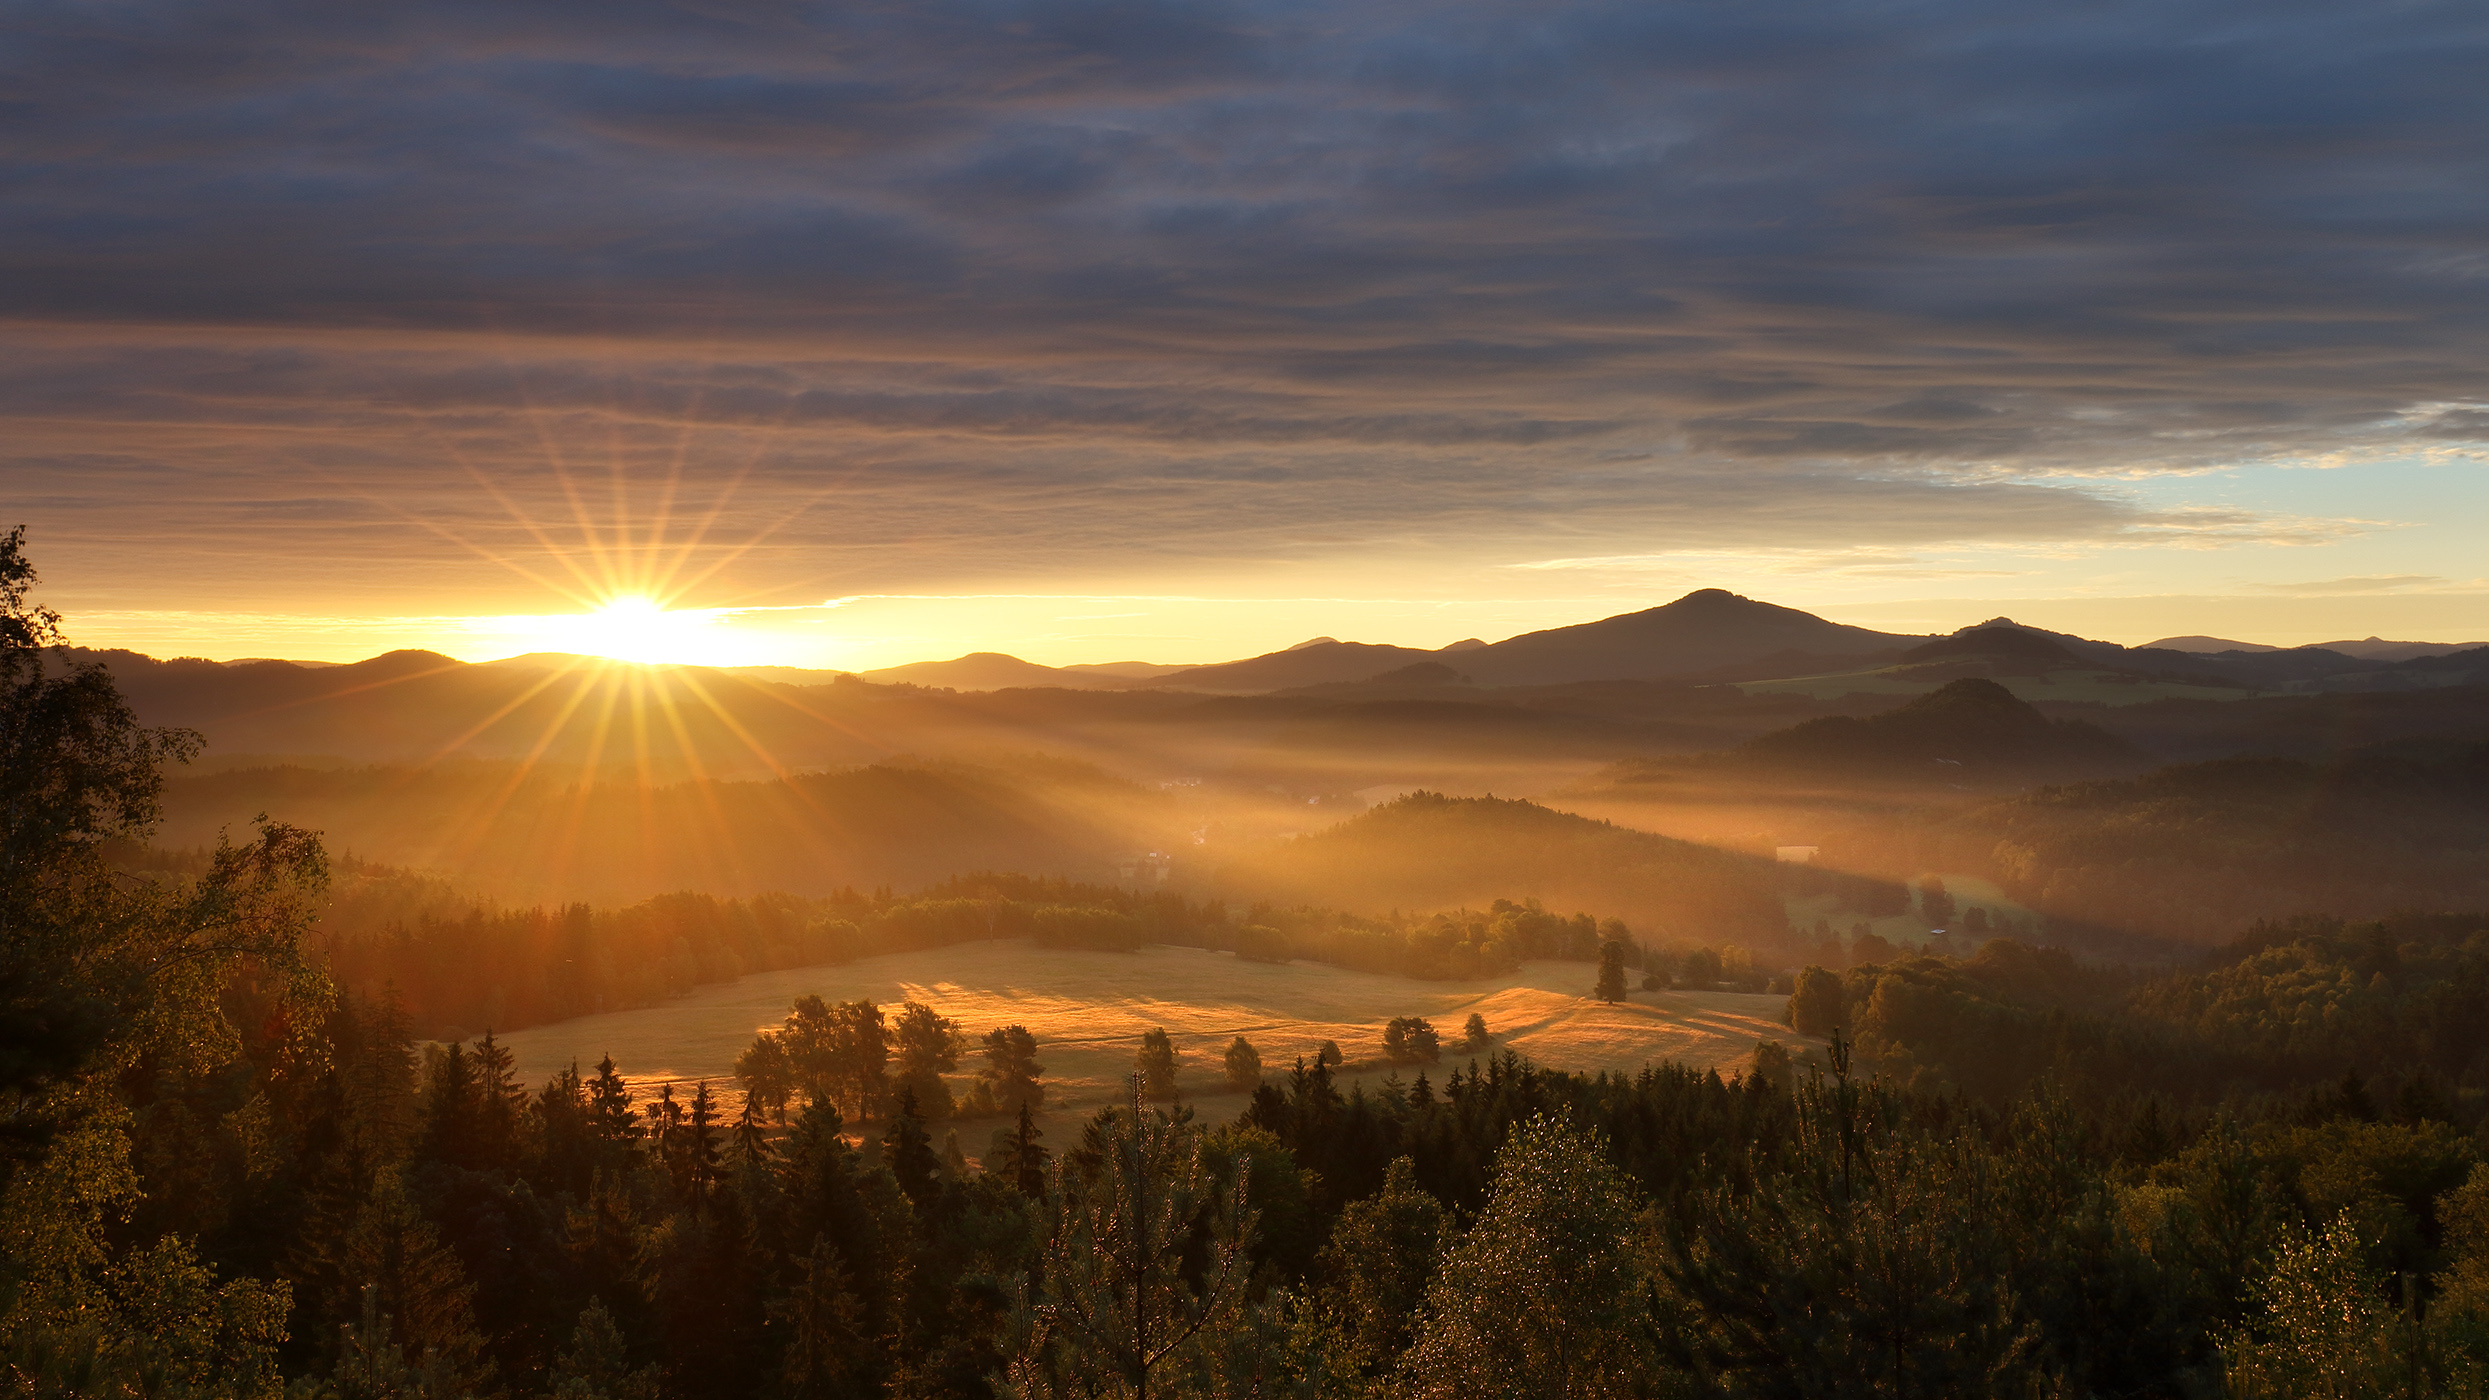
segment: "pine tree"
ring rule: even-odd
[[[549,1080],[528,1111],[526,1120],[533,1132],[527,1156],[543,1180],[575,1192],[584,1190],[594,1165],[587,1088],[574,1062]]]
[[[479,1388],[490,1370],[473,1314],[474,1289],[456,1255],[442,1243],[434,1226],[414,1205],[395,1171],[382,1172],[369,1199],[337,1247],[336,1272],[359,1304],[366,1296],[387,1320],[387,1337],[415,1356],[419,1364],[444,1372],[462,1387]],[[366,1330],[364,1346],[376,1347],[382,1338]]]
[[[719,1177],[721,1154],[716,1125],[717,1113],[706,1080],[696,1085],[686,1126],[682,1131],[683,1145],[684,1179],[688,1187],[688,1197],[697,1204],[706,1205],[711,1189]]]
[[[632,1096],[609,1053],[599,1061],[595,1078],[590,1085],[590,1125],[592,1134],[598,1142],[609,1150],[627,1148],[636,1143],[643,1134]]]
[[[1221,1375],[1233,1351],[1253,1341],[1248,1293],[1253,1215],[1244,1195],[1250,1164],[1238,1160],[1233,1185],[1222,1186],[1207,1169],[1197,1134],[1164,1112],[1146,1108],[1142,1081],[1134,1076],[1127,1105],[1104,1123],[1099,1161],[1090,1173],[1063,1164],[1057,1171],[1055,1220],[1044,1254],[1042,1292],[1013,1319],[1020,1343],[1005,1370],[1002,1389],[1019,1400],[1111,1394],[1142,1400],[1176,1392],[1170,1377]]]
[[[483,1166],[475,1068],[463,1044],[454,1042],[427,1054],[427,1081],[424,1108],[426,1124],[423,1151],[434,1159],[470,1169]]]
[[[877,1394],[892,1365],[892,1346],[901,1331],[900,1304],[914,1287],[917,1237],[911,1226],[912,1206],[889,1171],[866,1166],[844,1138],[844,1126],[834,1106],[815,1100],[797,1116],[782,1147],[784,1164],[776,1174],[784,1202],[776,1229],[793,1258],[817,1256],[820,1244],[829,1244],[843,1271],[839,1276],[859,1311],[853,1332],[858,1348],[836,1360],[841,1373],[856,1378],[846,1394]],[[816,1269],[817,1302],[831,1302],[836,1291]],[[783,1291],[769,1303],[773,1318],[790,1304]]]
[[[667,1179],[672,1185],[678,1198],[688,1194],[690,1175],[684,1152],[684,1114],[682,1106],[676,1099],[672,1082],[661,1084],[659,1096],[644,1110],[648,1123],[646,1139]]]
[[[1050,1152],[1038,1141],[1044,1135],[1036,1126],[1029,1105],[1022,1104],[1014,1128],[996,1131],[986,1158],[986,1172],[1008,1181],[1023,1195],[1033,1199],[1042,1199],[1045,1193]]]
[[[1487,1024],[1481,1013],[1473,1011],[1467,1017],[1464,1028],[1463,1039],[1456,1052],[1465,1055],[1481,1054],[1491,1047],[1492,1038]]]
[[[774,1158],[775,1152],[766,1134],[766,1124],[762,1116],[760,1103],[755,1097],[747,1096],[732,1133],[732,1147],[740,1161],[747,1164],[766,1162]]]
[[[940,1156],[932,1146],[930,1136],[917,1112],[912,1089],[901,1087],[898,1107],[883,1137],[884,1160],[908,1199],[922,1211],[940,1191]]]
[[[528,1097],[515,1072],[514,1055],[488,1031],[475,1044],[471,1060],[474,1083],[474,1150],[479,1167],[502,1171],[517,1165],[521,1129]]]
[[[592,1297],[575,1324],[570,1347],[558,1355],[551,1369],[551,1400],[660,1400],[662,1389],[660,1371],[654,1366],[632,1367],[624,1334],[600,1299]]]
[[[794,1258],[795,1281],[767,1306],[769,1320],[783,1335],[778,1381],[785,1394],[796,1397],[826,1397],[869,1394],[870,1323],[864,1304],[851,1284],[846,1264],[835,1244],[825,1236],[814,1239],[808,1252]]]

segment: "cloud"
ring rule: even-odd
[[[0,60],[0,438],[12,497],[90,547],[142,537],[167,512],[219,541],[177,550],[189,569],[388,583],[376,550],[439,565],[546,552],[474,479],[495,481],[527,520],[571,525],[563,473],[723,512],[709,539],[768,537],[720,574],[756,596],[1133,564],[1273,566],[1331,551],[1601,558],[1684,545],[1922,548],[1949,541],[2227,544],[2329,540],[2370,526],[2245,511],[2145,509],[2100,482],[2482,441],[2489,257],[2489,15],[2453,0],[2378,8],[2267,0],[2034,8],[1816,0],[1764,10],[1707,1],[1311,6],[1300,1],[986,0],[778,9],[425,0],[377,9],[277,3],[169,12],[35,0]]]
[[[2399,575],[2339,578],[2329,580],[2259,585],[2256,591],[2289,594],[2318,595],[2353,595],[2439,589],[2449,585],[2449,579],[2432,575]]]

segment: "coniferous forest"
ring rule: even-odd
[[[741,1067],[746,1093],[649,1091],[604,1062],[523,1084],[493,1033],[424,1040],[403,997],[315,935],[330,859],[315,836],[277,818],[177,867],[120,858],[143,842],[194,737],[140,725],[101,667],[62,667],[15,535],[0,559],[0,1363],[14,1394],[49,1397],[1817,1396],[2476,1395],[2489,1386],[2489,916],[2258,923],[2191,965],[2145,973],[2003,938],[1958,957],[1841,947],[1788,978],[1790,1045],[1768,1041],[1744,1070],[1577,1076],[1394,1020],[1394,1061],[1418,1070],[1343,1090],[1328,1056],[1265,1066],[1241,1036],[1225,1069],[1249,1105],[1230,1121],[1198,1117],[1141,1045],[1131,1095],[1048,1141],[1030,1110],[1044,1101],[1044,1045],[1017,1027],[984,1036],[972,1102],[951,1101],[962,1037],[932,1008],[797,1004]],[[1229,925],[1186,903],[1075,905],[1104,894],[977,881],[851,903],[887,934],[940,945],[942,920],[1083,907],[1057,935],[1090,941]],[[1504,906],[1442,946],[1581,958],[1602,1000],[1623,997],[1627,954],[1662,977],[1624,928]],[[863,935],[762,902],[715,921],[795,959],[808,938]],[[1003,1123],[972,1165],[944,1120],[981,1112]],[[586,911],[543,920],[545,937],[594,941]],[[1430,927],[1372,926],[1391,958]]]

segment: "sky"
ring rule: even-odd
[[[1048,662],[1225,660],[1320,635],[1428,646],[1583,621],[1715,586],[1892,631],[1945,631],[1997,615],[2131,643],[2183,632],[2285,644],[2364,636],[2473,641],[2489,626],[2489,10],[2474,1],[2122,0],[2069,4],[1468,0],[1358,4],[1007,0],[812,5],[0,2],[0,498],[77,641],[170,654],[348,659],[413,645],[474,659],[545,649],[854,669],[994,649]]]

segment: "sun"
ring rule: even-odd
[[[717,664],[724,640],[715,633],[719,612],[705,609],[670,609],[654,598],[637,594],[611,597],[588,613],[542,618],[545,649],[645,664]]]

